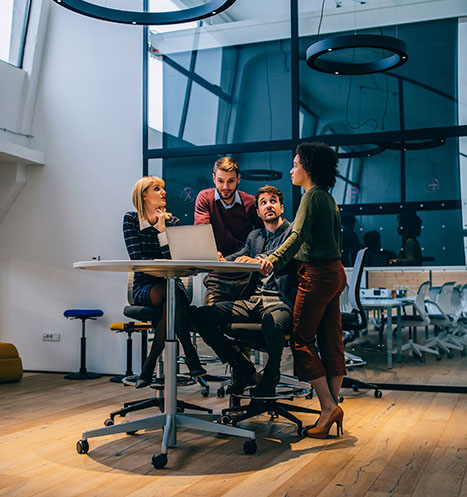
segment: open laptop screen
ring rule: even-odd
[[[173,260],[188,260],[211,261],[218,261],[217,249],[211,224],[204,224],[202,225],[194,225],[167,227],[166,230],[170,252]]]

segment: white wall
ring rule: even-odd
[[[27,81],[26,73],[20,69],[0,60],[0,129],[4,128],[13,131],[21,131],[21,125]],[[0,139],[7,139],[13,143],[24,144],[24,139],[11,133],[0,132]]]
[[[25,369],[57,371],[71,371],[79,369],[79,353],[80,321],[66,321],[62,312],[69,308],[101,308],[106,315],[97,321],[87,321],[88,369],[96,372],[119,373],[125,370],[125,337],[109,331],[109,323],[123,320],[121,311],[126,302],[126,275],[72,270],[73,261],[88,260],[98,254],[103,259],[127,258],[120,227],[124,212],[131,208],[130,195],[133,184],[141,176],[142,166],[141,116],[142,102],[142,28],[108,23],[87,18],[52,4],[41,70],[30,146],[47,152],[46,167],[28,169],[27,183],[0,226],[0,340],[12,342],[18,347]],[[49,343],[41,340],[42,332],[61,332],[61,341]],[[135,350],[135,367],[139,367],[138,355]],[[3,91],[0,100],[9,98]]]

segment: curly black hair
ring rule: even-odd
[[[296,153],[299,156],[301,164],[314,183],[323,188],[329,189],[335,186],[338,170],[338,157],[336,151],[324,143],[316,142],[311,143],[303,142],[297,146]]]

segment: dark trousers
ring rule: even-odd
[[[294,327],[292,348],[293,352],[295,374],[302,380],[311,380],[325,376],[329,377],[345,375],[346,373],[339,297],[346,285],[346,276],[341,261],[334,261],[318,266],[299,262],[298,269],[298,290],[294,310]]]
[[[251,297],[250,299],[216,303],[211,305],[197,308],[191,315],[192,325],[198,332],[207,344],[211,346],[223,363],[234,362],[238,351],[233,348],[231,340],[225,336],[222,330],[222,325],[227,325],[233,323],[261,323],[268,358],[266,369],[273,371],[279,371],[282,352],[285,342],[285,335],[292,327],[292,313],[289,307],[278,299],[273,302],[263,300],[257,297]]]
[[[206,290],[204,297],[204,304],[207,305],[218,302],[233,301],[239,298],[243,290],[248,283],[250,278],[249,274],[243,276],[237,279],[232,279],[220,278],[211,274],[209,274],[202,280]]]

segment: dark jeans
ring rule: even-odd
[[[238,351],[233,348],[231,340],[226,337],[221,326],[233,323],[261,323],[268,359],[266,369],[276,372],[279,371],[282,352],[285,342],[285,334],[291,330],[292,322],[292,311],[286,304],[277,299],[265,301],[261,298],[254,296],[247,300],[239,300],[228,302],[220,302],[207,306],[197,308],[191,315],[192,325],[198,332],[207,344],[211,346],[223,363],[234,362]]]
[[[217,302],[233,301],[239,298],[243,290],[248,283],[250,275],[248,274],[238,279],[225,279],[209,274],[203,280],[206,291],[204,297],[204,304],[207,305]]]

